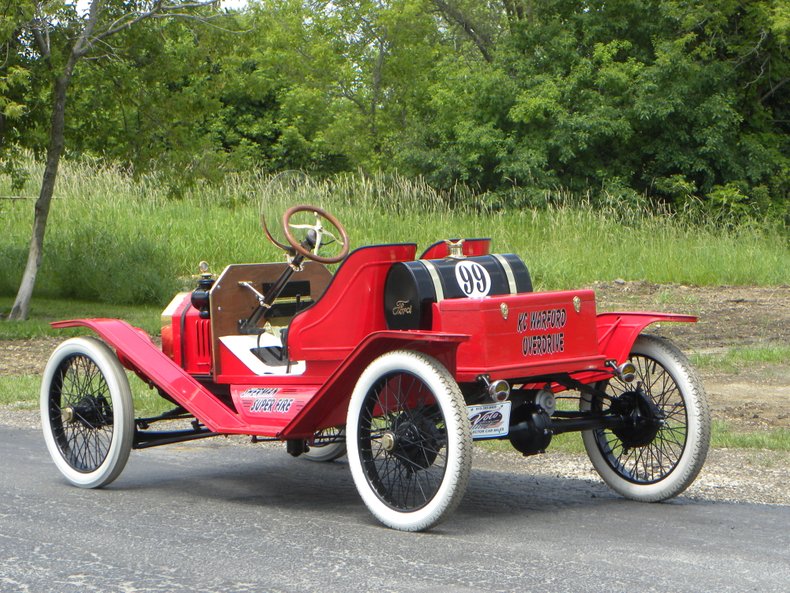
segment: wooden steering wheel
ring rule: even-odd
[[[283,216],[283,228],[285,236],[291,247],[295,252],[307,258],[320,263],[329,264],[339,262],[345,258],[349,251],[349,244],[347,231],[339,221],[333,215],[318,207],[307,205],[298,205],[288,209]],[[315,217],[315,224],[291,224],[292,217],[299,212],[312,212]],[[318,255],[321,246],[336,242],[340,245],[340,252],[334,256],[326,257]],[[306,240],[300,241],[295,238],[291,229],[305,229],[307,233]],[[322,219],[330,223],[340,236],[338,237],[323,226]],[[329,242],[324,241],[325,237],[331,238]],[[312,244],[312,249],[307,248]]]

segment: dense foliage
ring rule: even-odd
[[[345,171],[393,171],[425,178],[435,187],[449,190],[463,183],[502,203],[539,203],[549,189],[561,187],[589,197],[614,196],[625,205],[643,194],[679,209],[697,207],[729,217],[751,214],[786,215],[790,180],[790,8],[782,0],[542,0],[254,0],[240,13],[207,7],[204,20],[150,19],[119,35],[77,67],[67,109],[67,150],[73,155],[90,155],[129,165],[138,174],[151,170],[168,173],[174,193],[196,179],[214,180],[225,173],[255,168],[268,172],[300,168],[323,176]],[[0,19],[0,132],[6,171],[13,167],[13,151],[23,147],[43,155],[49,122],[48,72],[23,28],[41,3],[33,0],[3,0],[8,8]],[[72,3],[62,2],[50,37],[65,43],[82,17]],[[124,10],[143,1],[106,0],[106,10]]]

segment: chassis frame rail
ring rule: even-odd
[[[210,430],[204,426],[181,406],[177,406],[172,409],[154,417],[136,418],[132,445],[132,449],[141,449],[217,436],[222,434]],[[192,429],[162,431],[148,430],[151,424],[163,421],[182,420],[191,419]]]

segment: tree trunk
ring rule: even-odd
[[[16,299],[7,320],[21,320],[27,318],[37,274],[41,263],[46,226],[60,161],[65,143],[65,113],[68,88],[77,62],[88,54],[93,46],[106,38],[128,29],[145,19],[166,14],[177,16],[189,16],[179,14],[182,8],[195,8],[212,4],[217,0],[176,3],[164,7],[161,0],[155,1],[148,11],[135,10],[123,15],[96,34],[95,29],[105,5],[105,0],[90,0],[87,19],[81,32],[68,55],[63,72],[59,74],[52,70],[51,50],[47,30],[47,17],[43,19],[35,18],[30,29],[41,56],[53,75],[53,107],[48,150],[40,194],[36,202],[32,234],[27,261]]]
[[[62,75],[55,77],[53,111],[51,122],[50,140],[47,152],[45,168],[40,193],[35,205],[35,211],[32,234],[26,266],[14,304],[7,320],[23,320],[27,318],[37,274],[41,261],[47,220],[53,195],[59,163],[64,147],[65,117],[66,98],[73,71],[74,65],[70,60]]]

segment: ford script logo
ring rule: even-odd
[[[392,310],[392,314],[397,316],[400,315],[408,315],[412,314],[412,306],[408,300],[401,300],[396,302],[395,306]]]

